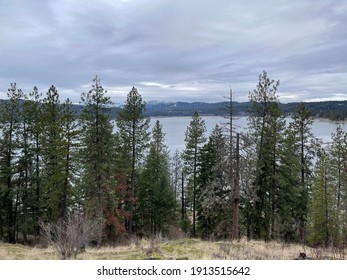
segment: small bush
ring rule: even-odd
[[[101,224],[99,220],[91,221],[86,219],[85,216],[78,214],[71,214],[55,223],[46,223],[40,222],[41,229],[44,237],[49,244],[59,253],[62,259],[69,259],[73,258],[76,259],[76,256],[84,251],[86,246],[97,237],[97,234],[100,230]]]

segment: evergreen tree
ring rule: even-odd
[[[80,130],[78,126],[77,117],[75,113],[72,109],[72,103],[69,98],[63,103],[62,110],[62,125],[64,156],[64,164],[63,169],[64,175],[64,179],[62,199],[62,208],[71,208],[74,204],[73,197],[75,197],[75,192],[73,190],[76,185],[76,178],[81,174],[78,174],[78,157],[80,134]]]
[[[344,169],[347,161],[347,147],[346,145],[347,133],[342,130],[341,126],[338,126],[335,133],[332,134],[331,156],[332,156],[333,171],[336,179],[336,188],[337,208],[340,209],[341,203],[343,198],[343,194],[346,189],[345,186],[347,175]]]
[[[318,155],[312,187],[312,193],[310,203],[310,229],[308,239],[309,245],[321,245],[325,246],[337,244],[339,232],[338,227],[338,211],[336,207],[337,202],[335,184],[331,169],[331,159],[324,149],[321,149]]]
[[[332,134],[332,142],[329,150],[331,159],[331,168],[332,176],[333,180],[334,190],[336,201],[337,220],[336,222],[339,226],[339,231],[340,235],[339,240],[336,240],[335,245],[338,246],[344,245],[347,240],[347,229],[346,225],[347,211],[347,132],[343,131],[342,126],[338,126],[335,133]]]
[[[2,135],[0,146],[0,185],[1,211],[0,216],[1,238],[4,234],[4,230],[1,229],[5,227],[6,235],[5,240],[10,243],[16,242],[15,230],[17,221],[16,218],[16,209],[18,206],[18,189],[15,182],[16,168],[18,161],[16,150],[19,148],[18,137],[20,122],[21,107],[20,100],[23,96],[23,92],[17,88],[16,84],[12,82],[11,86],[8,90],[7,94],[9,101],[1,103],[0,112],[0,128]]]
[[[39,92],[37,87],[34,87],[33,91],[29,95],[30,100],[27,114],[30,116],[30,122],[31,124],[29,130],[31,134],[32,142],[31,140],[32,145],[33,165],[32,169],[33,191],[33,207],[32,211],[34,223],[34,230],[37,237],[40,233],[40,229],[39,222],[41,218],[41,208],[42,182],[41,169],[42,161],[41,157],[42,153],[42,140],[41,142],[43,131],[43,108],[41,104],[42,100],[42,94]]]
[[[298,199],[297,209],[299,214],[298,220],[299,224],[299,232],[301,241],[303,241],[306,235],[305,230],[308,211],[308,203],[309,189],[311,184],[312,164],[317,144],[312,134],[311,129],[313,122],[313,118],[309,109],[305,105],[304,103],[300,103],[298,106],[296,111],[293,116],[293,121],[289,125],[289,133],[294,136],[293,143],[295,149],[293,152],[298,158],[300,162],[300,171],[298,175],[300,179],[299,183],[300,189],[300,196]]]
[[[17,186],[17,198],[15,210],[17,222],[16,231],[17,229],[17,237],[20,232],[24,243],[28,243],[28,235],[39,235],[40,204],[39,197],[41,192],[39,182],[41,159],[41,155],[39,149],[41,142],[43,130],[41,114],[41,94],[38,93],[38,89],[34,86],[34,90],[29,95],[23,94],[21,104],[21,108],[19,116],[18,116],[20,120],[18,138],[18,148],[16,153],[18,154],[18,163],[16,167],[17,178],[16,182]]]
[[[43,172],[43,177],[42,186],[43,190],[41,203],[45,214],[44,220],[55,222],[62,218],[67,214],[66,195],[64,188],[65,177],[64,168],[64,158],[65,154],[64,147],[62,117],[62,110],[57,89],[52,85],[49,89],[46,96],[43,101],[43,122],[44,132],[42,135],[42,154],[44,167]]]
[[[85,106],[82,112],[81,117],[82,138],[81,141],[82,186],[84,197],[83,199],[87,217],[90,219],[96,219],[108,222],[115,227],[115,221],[110,221],[109,217],[114,217],[113,206],[109,209],[110,205],[107,204],[114,200],[112,188],[113,184],[112,175],[113,133],[112,135],[113,127],[109,115],[109,105],[111,104],[110,97],[106,96],[107,92],[102,86],[99,78],[97,76],[93,79],[93,83],[89,92],[82,93],[81,98],[82,102]],[[97,242],[100,247],[102,242],[103,228],[100,228]]]
[[[126,104],[120,112],[116,121],[118,129],[117,138],[121,144],[121,148],[118,155],[123,157],[123,162],[125,165],[123,169],[129,171],[129,179],[127,182],[127,191],[128,195],[126,208],[129,213],[129,217],[126,226],[130,233],[136,232],[137,228],[136,222],[136,197],[138,182],[138,173],[139,165],[144,156],[144,153],[148,146],[150,133],[148,132],[150,119],[144,115],[145,111],[145,103],[135,87],[134,86],[127,96]]]
[[[152,131],[152,141],[151,141],[149,153],[145,161],[143,170],[140,177],[140,183],[138,189],[138,212],[141,219],[140,221],[145,232],[151,233],[152,235],[161,232],[167,224],[172,223],[173,217],[173,210],[175,202],[174,197],[169,180],[169,160],[167,148],[164,142],[165,133],[163,133],[161,124],[157,121]]]
[[[192,235],[196,237],[196,208],[197,186],[198,186],[197,177],[199,170],[199,159],[202,147],[206,140],[204,134],[206,131],[205,123],[202,119],[197,112],[195,112],[185,134],[185,140],[186,144],[183,157],[184,159],[186,172],[189,182],[190,192],[192,197],[191,201],[192,203]]]
[[[228,157],[226,140],[224,136],[221,128],[217,125],[212,132],[208,142],[202,148],[200,157],[201,165],[199,172],[198,181],[199,182],[197,192],[198,196],[197,205],[197,224],[198,230],[203,238],[207,238],[211,237],[216,238],[227,238],[230,233],[230,223],[225,222],[230,220],[231,212],[231,199],[230,195],[231,191],[228,175]]]
[[[34,178],[35,167],[34,139],[33,135],[35,118],[35,113],[33,110],[33,101],[28,100],[28,96],[24,94],[21,108],[20,121],[20,125],[19,129],[20,131],[18,139],[19,143],[18,151],[20,151],[17,169],[18,177],[18,196],[19,200],[18,205],[18,223],[17,230],[21,232],[23,236],[23,242],[28,243],[28,234],[35,234],[35,218],[34,213],[35,209],[34,204],[35,206],[35,176]]]
[[[296,132],[288,128],[285,131],[285,138],[280,147],[281,152],[279,160],[278,175],[277,179],[279,186],[279,190],[277,193],[277,205],[276,216],[278,220],[278,230],[277,228],[278,235],[277,237],[288,242],[300,241],[300,234],[299,234],[302,224],[301,219],[303,214],[302,205],[302,188],[300,184],[300,175],[301,169],[300,158],[298,152],[298,146],[296,142]]]
[[[278,190],[278,182],[277,178],[279,153],[278,145],[282,141],[281,136],[285,126],[284,120],[279,106],[279,102],[276,93],[279,81],[276,82],[268,77],[266,72],[264,71],[259,77],[259,82],[256,89],[250,93],[249,98],[252,103],[249,119],[249,124],[256,147],[256,153],[257,157],[256,164],[256,174],[254,182],[255,195],[253,203],[253,215],[251,223],[252,228],[251,233],[253,238],[261,238],[266,240],[273,238],[276,230],[276,218],[275,213],[277,205],[276,198]]]

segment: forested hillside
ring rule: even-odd
[[[230,120],[227,127],[216,126],[211,135],[206,135],[205,123],[201,117],[202,111],[193,112],[191,121],[186,130],[185,149],[170,158],[162,126],[158,120],[151,131],[148,114],[154,114],[154,109],[149,110],[136,88],[131,89],[124,105],[119,110],[115,122],[111,121],[111,102],[98,77],[94,79],[89,91],[81,94],[81,106],[77,115],[70,100],[60,100],[58,91],[53,85],[44,95],[35,87],[32,92],[24,93],[13,83],[8,91],[8,101],[1,103],[0,112],[0,240],[12,243],[29,243],[40,239],[47,224],[58,225],[63,221],[75,221],[70,217],[77,217],[80,223],[98,225],[92,241],[95,245],[115,244],[134,236],[154,236],[158,234],[172,238],[185,234],[206,239],[238,239],[242,237],[261,240],[278,240],[316,245],[343,247],[347,239],[347,133],[339,127],[333,135],[331,144],[321,144],[311,132],[311,126],[319,106],[310,106],[304,103],[292,104],[289,111],[280,102],[276,94],[279,82],[271,79],[263,72],[259,77],[259,83],[249,95],[249,125],[247,133],[241,133],[233,125],[233,117],[239,113],[237,104],[232,101],[232,97],[225,103],[227,110],[222,112]],[[285,115],[289,112],[293,113],[290,123],[286,123]],[[325,103],[334,106],[338,103]]]
[[[191,116],[196,112],[203,116],[205,115],[218,116],[225,114],[225,109],[228,105],[228,101],[212,103],[198,102],[151,102],[151,101],[146,104],[146,108],[145,115],[150,117],[159,116]],[[305,106],[310,110],[313,117],[318,118],[325,118],[336,121],[347,120],[347,100],[345,101],[333,101],[311,102],[305,102]],[[236,116],[243,116],[248,115],[251,108],[251,102],[239,102],[233,101],[233,114]],[[290,103],[279,103],[280,108],[284,114],[289,115],[294,114],[297,108],[300,103],[296,102]],[[111,119],[116,119],[122,108],[110,104],[107,112]],[[78,118],[83,111],[84,105],[82,104],[72,104],[72,110]],[[8,100],[0,100],[0,104],[3,102],[8,102]]]
[[[147,109],[147,114],[150,116],[191,116],[197,111],[200,115],[221,115],[228,104],[228,100],[224,102],[211,103],[197,102],[189,103],[185,102],[165,103],[160,103],[148,104]],[[305,102],[305,106],[310,110],[312,115],[316,118],[327,118],[331,120],[347,120],[347,100],[345,101],[333,101],[311,102]],[[237,116],[248,115],[252,105],[251,102],[237,102],[233,101],[233,105],[234,115]],[[289,115],[294,114],[299,104],[298,102],[293,102],[291,103],[279,103],[280,108],[284,114]]]

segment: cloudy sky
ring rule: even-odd
[[[62,98],[70,97],[75,103],[79,101],[80,93],[88,90],[95,75],[99,76],[104,87],[115,103],[123,103],[132,86],[136,86],[145,100],[176,101],[201,101],[212,102],[224,100],[223,95],[227,94],[231,85],[235,93],[235,101],[246,101],[249,91],[255,88],[261,70],[266,70],[270,78],[280,80],[279,95],[282,102],[330,99],[347,99],[347,1],[313,0],[247,0],[94,0],[0,0],[0,98],[4,97],[11,82],[16,82],[19,88],[29,92],[36,84],[44,94],[52,83],[57,87]]]

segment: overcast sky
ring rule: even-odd
[[[266,70],[270,78],[280,80],[279,95],[282,102],[334,99],[347,99],[347,1],[277,0],[59,0],[0,0],[0,98],[4,97],[11,82],[16,82],[18,87],[28,92],[36,85],[44,94],[52,83],[58,88],[62,100],[69,96],[75,103],[79,101],[80,93],[89,89],[95,75],[99,76],[104,87],[115,103],[123,103],[132,86],[137,87],[144,100],[177,101],[201,101],[212,102],[224,100],[223,95],[228,94],[230,86],[235,91],[235,101],[247,101],[249,91],[255,89],[261,70]]]

